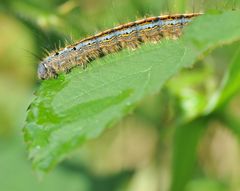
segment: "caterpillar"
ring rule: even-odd
[[[90,62],[95,59],[111,53],[117,52],[125,48],[134,49],[138,48],[141,43],[151,42],[155,43],[159,41],[163,38],[177,39],[181,35],[183,27],[192,21],[192,19],[203,14],[201,13],[190,13],[188,14],[184,14],[166,15],[146,18],[144,19],[131,22],[109,29],[92,36],[83,39],[71,45],[65,47],[56,52],[51,53],[51,54],[40,62],[38,66],[38,78],[43,80],[57,77],[59,73],[68,72],[73,68],[77,66],[86,66]]]

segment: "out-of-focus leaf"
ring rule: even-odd
[[[216,181],[209,178],[210,179],[197,179],[192,181],[187,184],[185,191],[204,191],[202,190],[207,191],[227,191],[229,190],[228,186],[221,182]]]
[[[206,90],[202,87],[207,83],[203,83],[208,80],[211,75],[212,77],[212,70],[207,66],[201,66],[200,68],[189,71],[189,69],[185,70],[174,77],[167,83],[167,87],[173,95],[177,98],[178,102],[177,101],[177,106],[180,109],[175,119],[177,121],[181,121],[183,122],[190,121],[195,118],[201,115],[204,111],[205,107],[208,102],[208,97],[206,94]]]
[[[191,178],[196,160],[196,151],[199,140],[201,138],[205,128],[206,122],[204,118],[199,118],[199,119],[179,127],[176,130],[174,140],[173,162],[172,171],[172,178],[171,191],[175,191],[184,190],[186,184]]]
[[[34,190],[37,191],[60,190],[67,190],[71,191],[82,190],[86,191],[90,190],[90,181],[87,177],[80,173],[75,174],[70,171],[64,170],[60,168],[48,175],[48,177],[38,180],[37,176],[33,174],[31,167],[29,165],[24,154],[24,149],[21,142],[15,138],[5,141],[1,140],[0,143],[1,154],[0,161],[0,167],[1,171],[0,176],[0,186],[1,190],[22,191],[30,191]]]
[[[222,86],[220,88],[213,97],[210,101],[207,110],[207,112],[211,112],[211,111],[216,109],[222,106],[228,102],[236,93],[240,91],[240,49],[239,47],[236,51],[230,66],[224,77],[222,82]]]

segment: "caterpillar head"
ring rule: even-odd
[[[38,74],[38,78],[43,80],[51,78],[56,77],[56,73],[54,69],[48,66],[46,61],[43,61],[39,63],[37,72]]]

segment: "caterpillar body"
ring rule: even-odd
[[[99,57],[112,53],[117,52],[125,48],[134,49],[138,48],[140,44],[148,42],[157,42],[164,38],[169,38],[173,39],[177,38],[181,35],[183,27],[192,21],[192,19],[202,14],[203,13],[190,13],[188,14],[180,14],[159,16],[155,17],[151,17],[136,21],[127,23],[104,31],[92,36],[83,39],[71,45],[65,47],[56,52],[51,53],[51,54],[40,62],[38,66],[38,78],[43,80],[55,77],[61,73],[70,71],[73,67],[80,66],[85,66],[91,61]]]

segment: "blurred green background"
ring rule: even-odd
[[[238,1],[220,1],[148,0],[40,0],[0,0],[0,149],[0,190],[22,191],[35,190],[103,191],[112,190],[163,191],[171,190],[202,191],[236,191],[240,190],[240,148],[239,144],[240,132],[239,121],[240,111],[240,96],[239,91],[234,92],[233,96],[213,114],[202,117],[203,109],[209,101],[210,97],[216,93],[234,55],[239,47],[239,42],[216,49],[213,53],[197,63],[194,68],[185,70],[170,80],[159,94],[147,98],[137,107],[136,111],[121,121],[116,127],[108,129],[102,136],[85,144],[75,153],[47,175],[40,178],[31,168],[31,163],[28,159],[21,130],[24,124],[27,108],[33,98],[34,91],[39,87],[36,76],[36,69],[39,58],[44,57],[46,50],[51,51],[65,44],[115,25],[147,16],[173,13],[200,12],[215,10],[224,10],[239,9]]]

